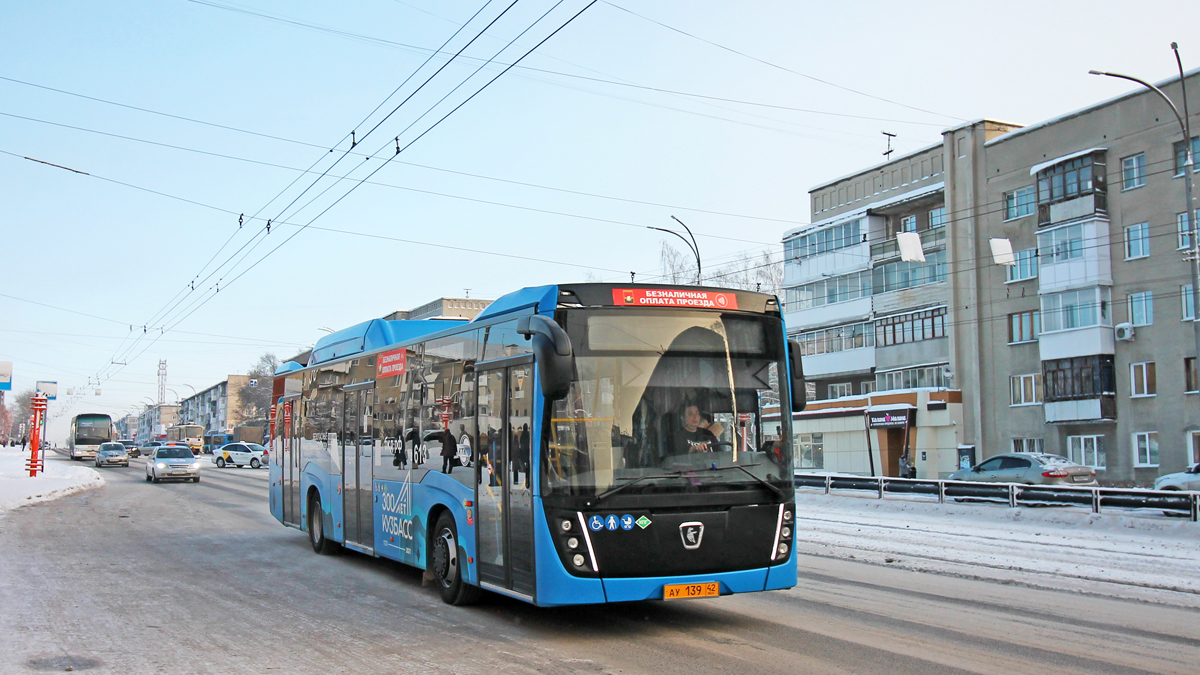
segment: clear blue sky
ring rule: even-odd
[[[1175,72],[1169,42],[1179,40],[1187,69],[1200,65],[1200,43],[1178,28],[1200,20],[1200,5],[1181,2],[852,2],[600,1],[329,210],[357,182],[325,180],[284,209],[313,180],[347,150],[350,130],[362,137],[512,0],[384,0],[332,3],[256,0],[9,2],[0,5],[0,248],[0,360],[14,361],[14,391],[44,379],[81,389],[100,378],[101,395],[55,404],[51,437],[62,440],[66,417],[89,409],[121,414],[156,393],[157,362],[168,360],[168,386],[183,397],[248,368],[264,350],[286,358],[320,338],[322,327],[339,328],[448,294],[490,298],[522,286],[590,279],[653,279],[664,235],[640,226],[671,227],[674,214],[697,231],[706,266],[766,247],[778,249],[781,232],[808,221],[807,191],[811,186],[880,161],[887,129],[902,153],[940,141],[941,129],[976,117],[1030,124],[1125,91],[1125,84],[1085,74],[1093,67],[1159,80]],[[508,65],[588,3],[583,1],[522,0],[330,171],[360,179],[409,142],[500,70],[492,65],[448,93],[546,11],[553,11],[496,59]],[[259,243],[245,260],[208,277],[209,271],[257,234]],[[419,66],[482,7],[480,15],[423,69]],[[312,225],[253,268],[255,262],[311,221]],[[143,327],[174,329],[134,342]],[[87,176],[27,160],[24,156],[85,172]]]

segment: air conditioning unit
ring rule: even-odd
[[[1116,340],[1127,341],[1134,340],[1135,332],[1133,325],[1130,323],[1121,323],[1114,326]]]

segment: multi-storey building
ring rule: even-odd
[[[242,424],[240,392],[249,385],[251,378],[246,375],[231,375],[225,380],[181,401],[180,410],[180,418],[183,423],[203,425],[207,432],[220,432]],[[258,386],[271,387],[271,382],[254,383]]]
[[[158,404],[151,406],[146,406],[138,417],[136,442],[143,444],[152,440],[161,440],[165,438],[166,429],[175,424],[179,423],[179,404]]]
[[[952,419],[953,449],[941,435],[938,466],[917,464],[922,475],[942,475],[972,446],[977,459],[1002,452],[1046,450],[1095,467],[1101,480],[1111,484],[1148,484],[1156,476],[1200,460],[1200,395],[1197,386],[1190,263],[1183,258],[1193,246],[1184,199],[1184,140],[1171,110],[1151,91],[1138,90],[1026,128],[983,119],[944,131],[943,143],[811,190],[814,225],[784,234],[788,333],[800,340],[818,403],[798,419],[797,432],[812,435],[826,409],[862,412],[883,393],[910,387],[961,389],[961,419]],[[897,231],[921,232],[926,264],[893,261]],[[868,435],[861,426],[841,443],[849,457],[866,454]],[[995,264],[991,239],[1008,239],[1015,253],[1015,265]],[[1200,110],[1200,71],[1188,74],[1189,110]],[[1183,99],[1178,77],[1159,85],[1178,103]],[[872,401],[845,398],[873,391]]]

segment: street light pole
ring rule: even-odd
[[[1185,214],[1189,227],[1192,287],[1193,323],[1196,357],[1194,365],[1200,381],[1200,228],[1193,200],[1193,171],[1194,159],[1191,148],[1190,120],[1187,115],[1187,106],[1186,85],[1177,43],[1173,42],[1171,47],[1175,54],[1180,75],[1180,83],[1185,112],[1182,116],[1173,101],[1159,88],[1138,78],[1116,73],[1091,70],[1089,74],[1105,76],[1128,80],[1139,84],[1152,91],[1165,101],[1176,117],[1183,135],[1184,156],[1183,177],[1185,196]]]
[[[695,257],[697,266],[697,271],[696,284],[700,286],[701,278],[701,259],[697,244],[694,236],[689,227],[676,217],[672,215],[671,218],[684,227],[691,239],[690,241],[682,235],[673,230],[651,226],[643,226],[649,229],[660,231],[672,234],[683,240]]]

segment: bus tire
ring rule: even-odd
[[[332,555],[336,550],[337,544],[326,536],[324,530],[324,516],[318,495],[314,494],[310,499],[308,514],[308,526],[310,543],[317,554],[324,555]]]
[[[457,529],[454,519],[449,512],[443,512],[438,518],[432,547],[430,564],[443,602],[457,606],[473,604],[480,598],[482,591],[479,587],[468,584],[462,579],[461,552],[457,544]]]

